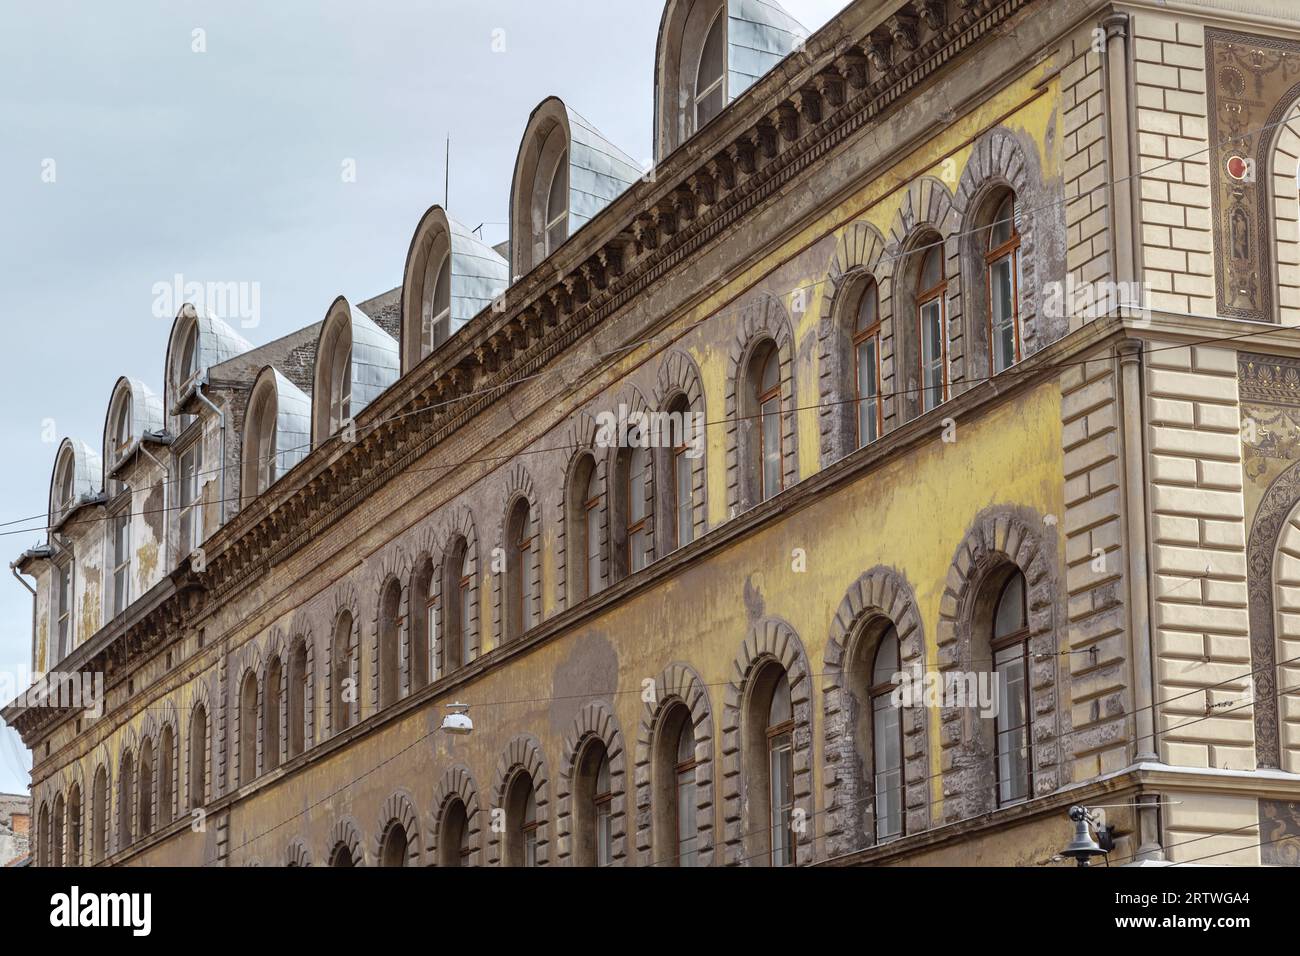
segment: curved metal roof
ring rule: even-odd
[[[631,157],[615,146],[588,121],[565,104],[569,125],[570,221],[569,236],[573,234],[628,188],[642,178],[644,172]]]
[[[321,369],[328,337],[340,322],[348,324],[351,348],[351,414],[354,419],[376,398],[400,377],[399,344],[362,311],[353,306],[341,295],[332,305],[322,326],[316,352],[317,372]],[[328,400],[317,376],[314,391],[323,402]]]
[[[207,315],[199,308],[190,303],[184,303],[174,320],[167,350],[165,375],[166,389],[165,408],[168,412],[178,396],[171,393],[174,388],[184,383],[177,381],[173,373],[179,358],[176,353],[184,344],[177,334],[182,328],[187,328],[190,321],[196,322],[198,329],[198,368],[200,373],[214,366],[251,350],[255,347],[221,319]]]
[[[277,480],[308,455],[311,445],[311,398],[273,366],[266,366],[259,374],[254,385],[244,423],[247,430],[247,414],[252,413],[261,397],[261,391],[267,386],[262,383],[269,378],[276,400],[276,465],[275,476]]]
[[[103,469],[101,456],[93,447],[78,439],[66,438],[59,445],[51,475],[49,494],[49,524],[54,527],[83,500],[97,497],[102,490]],[[62,503],[56,501],[56,491],[61,465],[69,451],[73,458],[73,482],[72,505],[67,512],[60,514],[57,505]]]
[[[733,100],[786,57],[809,32],[775,0],[728,0],[728,88],[729,100]]]
[[[445,215],[451,239],[452,267],[451,294],[451,334],[455,332],[491,304],[493,300],[503,293],[510,283],[510,268],[505,259],[454,217]]]
[[[131,432],[132,444],[137,443],[147,433],[156,433],[165,430],[165,418],[162,398],[156,394],[141,380],[123,376],[116,383],[111,394],[105,421],[103,436],[103,459],[111,471],[112,465],[111,443],[115,407],[119,394],[124,390],[129,391],[131,402]]]

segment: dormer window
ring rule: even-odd
[[[344,297],[338,297],[331,306],[322,325],[317,347],[313,385],[311,420],[311,445],[317,447],[339,433],[345,425],[359,416],[369,403],[399,376],[398,344],[392,337],[361,311],[352,307]]]
[[[696,72],[695,91],[695,129],[700,129],[721,112],[726,104],[726,24],[725,9],[720,8],[714,18],[703,47]]]
[[[113,449],[115,460],[121,457],[132,442],[131,426],[132,404],[129,393],[125,393],[122,398],[116,411],[113,430]]]
[[[241,496],[247,501],[264,493],[308,453],[312,400],[275,368],[268,366],[258,375],[251,393],[242,431],[243,444],[241,474]]]
[[[187,330],[182,349],[178,384],[182,386],[189,383],[199,372],[199,350],[198,339],[199,335],[197,322],[192,322]]]
[[[656,48],[655,77],[655,156],[658,163],[710,123],[754,83],[788,56],[808,35],[808,31],[783,9],[778,0],[673,0],[665,5]]]
[[[517,278],[530,272],[551,255],[595,215],[644,176],[641,167],[559,99],[554,97],[546,99],[533,113],[523,135],[512,182],[509,249],[511,273]]]
[[[74,460],[70,453],[63,461],[57,486],[58,490],[57,505],[57,517],[61,517],[69,512],[74,502]]]
[[[433,205],[421,218],[411,242],[404,270],[402,287],[401,368],[403,372],[410,370],[502,294],[509,285],[509,265],[497,251],[439,207]]]

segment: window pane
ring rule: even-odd
[[[925,304],[921,309],[922,362],[923,384],[923,409],[928,412],[943,402],[942,308],[938,299]]]
[[[761,421],[763,454],[762,467],[762,496],[764,500],[777,494],[782,488],[781,431],[781,423],[779,411],[779,399],[775,398],[764,403],[761,409]]]
[[[600,545],[598,510],[594,507],[588,507],[585,513],[585,527],[587,566],[586,574],[587,592],[589,596],[598,592],[601,588]]]
[[[791,831],[793,793],[791,738],[789,734],[784,734],[772,739],[769,746],[770,761],[769,766],[771,791],[770,798],[772,820],[771,861],[773,866],[787,866],[793,862],[793,835]]]
[[[991,299],[994,372],[1002,372],[1016,362],[1015,313],[1013,299],[1014,292],[1012,278],[1013,256],[1007,256],[990,265],[990,289]]]
[[[678,865],[684,867],[692,867],[696,865],[697,836],[695,777],[695,769],[691,768],[679,772],[677,778],[677,819],[678,841]]]
[[[628,469],[628,508],[629,520],[634,522],[645,518],[647,513],[646,490],[646,473],[647,455],[645,449],[638,448],[631,451]]]
[[[926,251],[918,289],[923,292],[933,289],[943,279],[942,258],[942,251],[940,246],[936,245]]]
[[[613,841],[611,803],[605,802],[596,807],[596,865],[602,867],[612,865],[612,845]]]
[[[995,666],[998,679],[1001,705],[996,720],[999,798],[1002,804],[1026,798],[1028,794],[1029,760],[1024,653],[1024,645],[1018,644],[995,654]]]
[[[460,590],[461,659],[462,665],[469,663],[471,659],[472,645],[471,590],[469,582],[461,583]]]
[[[1012,196],[1008,195],[999,206],[991,223],[989,247],[990,251],[998,248],[1010,241],[1014,232],[1014,201]]]
[[[860,445],[870,443],[878,438],[879,417],[878,413],[879,391],[877,354],[878,340],[874,336],[860,343],[857,349],[857,384],[859,400],[858,411],[858,430]]]
[[[1005,585],[995,614],[994,639],[1008,636],[1026,627],[1024,580],[1023,575],[1017,571]]]
[[[873,699],[874,760],[875,830],[877,841],[883,841],[902,834],[902,797],[901,710],[893,704],[890,694],[882,694]]]
[[[677,532],[676,539],[678,546],[683,546],[693,541],[693,487],[691,462],[682,451],[674,455],[676,511]]]

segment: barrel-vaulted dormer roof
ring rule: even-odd
[[[412,368],[504,292],[510,283],[510,267],[504,257],[436,204],[421,218],[411,242],[406,261],[401,296],[402,319],[400,341],[402,373]]]
[[[400,376],[399,344],[364,313],[340,296],[332,304],[321,327],[316,355],[312,401],[311,436],[313,447],[318,446],[337,431],[347,420],[353,419]]]
[[[102,458],[104,465],[104,487],[108,487],[108,478],[139,444],[146,435],[158,436],[166,429],[162,397],[156,394],[141,380],[123,376],[116,383],[111,394],[103,430]]]
[[[265,491],[310,452],[311,399],[278,370],[268,365],[258,375],[253,385],[245,413],[242,434],[241,478],[240,497],[245,504]]]
[[[668,0],[661,21],[656,52],[654,141],[656,162],[669,154],[706,125],[731,102],[796,48],[809,32],[774,0]]]
[[[164,395],[164,408],[170,423],[179,413],[177,403],[192,391],[194,384],[206,370],[252,349],[253,345],[222,320],[208,315],[190,303],[185,303],[179,311],[174,322],[167,349]]]
[[[103,473],[101,456],[93,447],[78,439],[64,438],[56,454],[50,485],[48,523],[50,529],[57,529],[70,514],[82,503],[98,498],[101,494]]]
[[[522,138],[512,183],[510,241],[512,276],[520,277],[533,269],[620,194],[644,175],[634,160],[604,137],[591,123],[565,105],[558,97],[549,97],[534,110]]]

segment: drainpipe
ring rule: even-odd
[[[38,594],[36,588],[26,582],[17,569],[14,563],[10,563],[11,572],[15,579],[27,589],[29,590],[32,596],[32,629],[31,652],[31,671],[34,675],[36,669],[37,607]]]
[[[1132,674],[1134,693],[1136,748],[1135,763],[1160,763],[1155,744],[1154,693],[1149,570],[1149,552],[1145,487],[1145,454],[1143,438],[1145,423],[1141,384],[1142,343],[1137,340],[1125,340],[1118,345],[1123,406],[1124,436],[1125,504],[1129,620],[1133,651]],[[1138,859],[1163,860],[1164,856],[1159,841],[1159,796],[1145,794],[1139,801],[1139,839]]]
[[[1130,85],[1128,72],[1129,18],[1127,14],[1116,12],[1102,19],[1101,26],[1105,34],[1107,111],[1111,184],[1109,198],[1113,212],[1110,218],[1116,282],[1124,288],[1137,279],[1137,238],[1140,233],[1134,218],[1136,180],[1132,178],[1132,135],[1130,129]]]
[[[197,398],[211,409],[218,417],[220,432],[220,454],[221,458],[219,483],[220,503],[220,524],[224,526],[226,519],[227,496],[226,491],[226,421],[224,412],[205,395],[203,388],[206,383],[206,370],[203,379],[196,384],[194,393]]]

